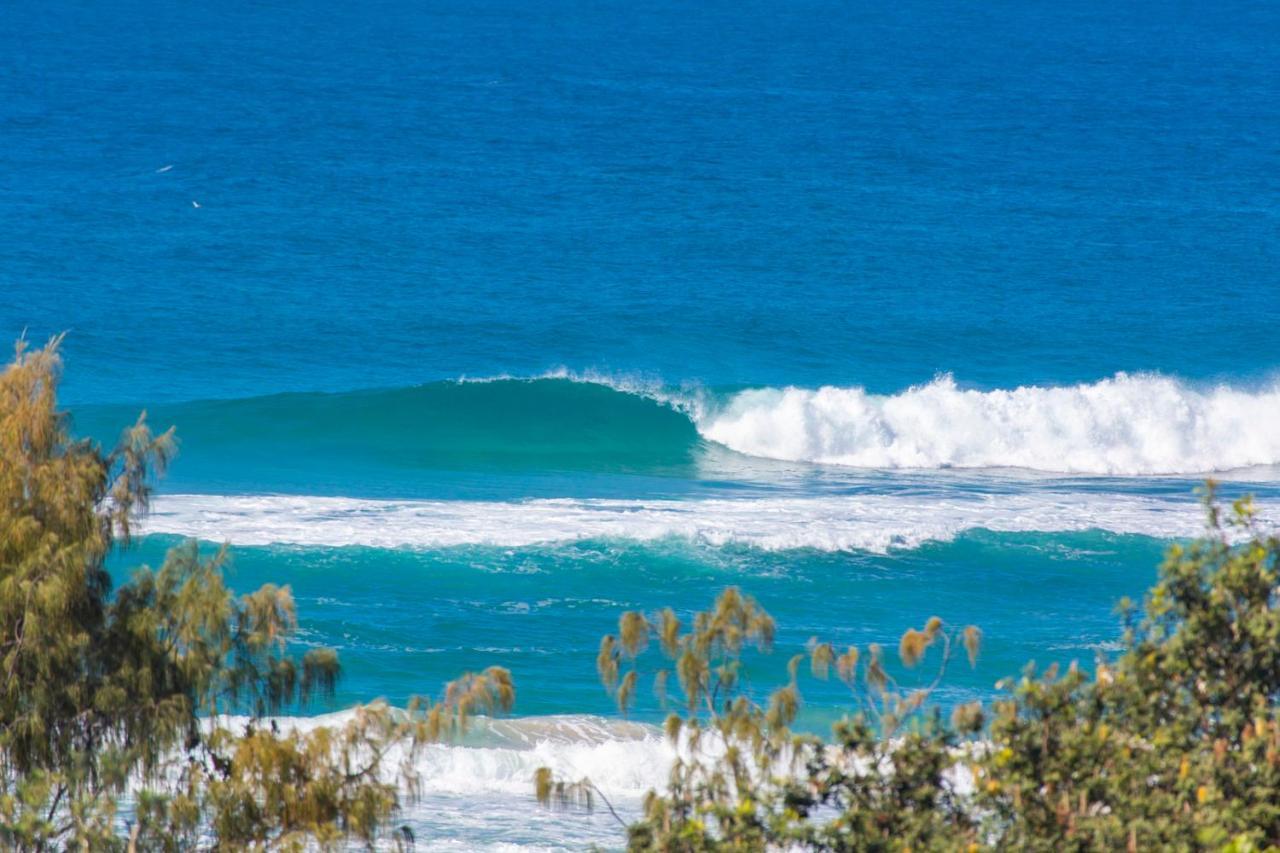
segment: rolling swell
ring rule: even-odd
[[[1121,374],[1098,382],[1059,387],[1025,386],[1007,390],[964,390],[948,376],[890,395],[874,395],[859,387],[779,388],[677,391],[560,374],[541,378],[438,382],[409,388],[338,393],[308,393],[160,406],[151,411],[153,424],[177,424],[184,447],[178,485],[226,487],[228,458],[256,474],[241,489],[276,489],[343,493],[343,483],[378,478],[378,472],[467,471],[575,471],[694,476],[701,449],[712,443],[746,456],[800,463],[877,469],[1018,468],[1053,473],[1116,476],[1194,474],[1280,464],[1280,384],[1249,390],[1227,386],[1197,387],[1163,375]],[[96,405],[77,412],[77,428],[103,439],[132,418],[137,408]]]
[[[295,393],[234,400],[190,402],[149,408],[149,421],[157,427],[176,424],[181,445],[180,464],[175,467],[171,482],[181,487],[295,490],[344,493],[351,484],[421,478],[424,471],[532,471],[680,473],[686,471],[700,438],[687,416],[646,397],[601,384],[557,378],[432,383],[408,388],[337,393]],[[96,406],[75,412],[77,429],[107,442],[121,425],[131,422],[140,407]],[[227,482],[234,472],[244,480]],[[230,459],[239,473],[226,470]]]

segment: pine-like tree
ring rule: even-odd
[[[68,416],[57,407],[60,338],[38,350],[19,342],[14,359],[0,375],[0,843],[8,849],[300,849],[387,837],[403,791],[413,789],[413,760],[423,744],[457,732],[470,714],[509,710],[515,698],[509,673],[495,667],[449,684],[439,704],[417,698],[402,712],[378,702],[358,709],[343,728],[283,732],[260,718],[317,695],[332,695],[339,672],[338,655],[331,649],[310,649],[299,661],[287,652],[297,621],[290,589],[271,585],[238,597],[224,582],[225,549],[203,558],[194,542],[174,548],[158,571],[142,567],[113,593],[105,561],[128,543],[149,502],[153,477],[162,473],[176,449],[173,429],[155,435],[142,415],[110,452],[70,435]],[[384,758],[394,744],[405,748],[405,762],[387,768]],[[233,731],[224,721],[227,713],[247,714],[250,723]]]

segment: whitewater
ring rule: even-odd
[[[646,792],[663,784],[677,751],[656,727],[588,715],[552,715],[540,717],[474,720],[465,741],[425,746],[412,767],[418,775],[417,798],[408,798],[400,820],[413,830],[417,848],[429,850],[478,850],[498,852],[509,850],[568,851],[587,848],[618,849],[625,831],[600,800],[602,794],[623,820],[638,818]],[[588,778],[598,791],[593,810],[548,811],[533,800],[534,774],[541,767],[550,768],[557,778],[574,782]],[[342,726],[350,711],[313,718],[285,718],[281,726],[306,730],[323,725]],[[514,844],[506,840],[516,834],[534,834],[545,839],[540,843]],[[396,767],[398,755],[390,754],[387,767]]]
[[[401,787],[402,806],[394,825],[410,829],[416,851],[567,851],[583,849],[618,849],[625,830],[619,822],[639,818],[645,793],[661,786],[678,754],[688,758],[688,745],[674,746],[657,727],[591,715],[549,715],[537,717],[494,718],[472,717],[466,734],[456,740],[425,744],[411,757],[404,743],[392,743],[382,758],[380,780]],[[557,779],[575,782],[589,780],[594,793],[591,808],[579,804],[568,811],[552,811],[537,804],[533,797],[535,772],[547,767]],[[312,716],[279,716],[257,721],[286,733],[306,734],[321,728],[341,730],[357,713],[354,709]],[[205,727],[240,731],[251,722],[248,717],[222,716],[205,720]],[[117,818],[122,833],[128,835],[135,797],[130,791]],[[543,843],[514,843],[505,839],[528,832],[543,838]],[[413,775],[412,787],[404,786],[406,770]]]
[[[873,395],[861,387],[765,388],[736,392],[721,404],[689,406],[700,435],[743,454],[781,460],[870,468],[1019,468],[1058,473],[1123,476],[1207,473],[1280,463],[1280,385],[1272,383],[1253,391],[1221,385],[1199,388],[1168,376],[1120,374],[1098,382],[1058,387],[1022,386],[1010,390],[964,390],[948,375],[892,395]]]
[[[249,545],[364,546],[383,548],[442,548],[475,545],[517,547],[590,540],[628,540],[644,542],[673,538],[711,546],[742,545],[769,551],[796,549],[879,552],[950,540],[964,531],[982,529],[994,532],[1062,532],[1096,530],[1168,539],[1193,537],[1203,530],[1204,509],[1192,498],[1107,494],[1042,492],[1029,494],[924,496],[876,495],[670,500],[549,499],[514,502],[439,501],[390,501],[308,496],[266,495],[237,496],[167,495],[157,499],[145,524],[146,532]],[[1257,523],[1270,528],[1280,522],[1278,509],[1265,505]]]

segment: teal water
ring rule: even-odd
[[[1119,650],[1118,600],[1142,595],[1168,542],[1196,535],[1202,519],[1193,492],[1206,471],[1223,479],[1224,496],[1257,493],[1267,525],[1280,521],[1277,435],[1270,427],[1280,394],[1270,383],[1205,383],[1141,373],[1076,385],[977,391],[944,378],[884,396],[856,388],[716,387],[559,372],[545,377],[435,382],[406,388],[169,403],[148,407],[154,423],[181,425],[179,459],[156,501],[140,546],[114,560],[117,578],[141,561],[156,565],[185,537],[233,545],[232,584],[239,589],[287,582],[296,598],[301,626],[294,648],[336,647],[345,671],[332,702],[288,709],[290,725],[322,724],[325,714],[379,697],[400,705],[416,694],[432,695],[457,674],[497,664],[512,670],[518,690],[515,720],[481,724],[464,743],[434,748],[420,762],[426,793],[404,817],[433,847],[618,845],[618,828],[602,815],[540,813],[529,797],[533,771],[548,765],[567,778],[591,777],[627,816],[663,778],[674,754],[657,732],[666,708],[646,686],[625,720],[597,681],[594,651],[623,611],[674,607],[686,620],[731,584],[758,598],[780,625],[774,652],[748,658],[744,688],[761,701],[787,679],[786,662],[814,637],[837,645],[894,647],[902,631],[937,615],[955,627],[976,623],[983,632],[982,654],[973,668],[958,655],[933,698],[941,706],[997,696],[997,682],[1028,664],[1088,664]],[[799,727],[820,734],[860,703],[839,681],[803,677]],[[106,443],[139,404],[88,404],[73,409],[74,426]],[[892,667],[903,686],[928,684],[934,671]],[[663,663],[652,656],[641,666],[646,685]]]
[[[561,472],[589,477],[633,472],[657,477],[690,475],[700,440],[687,417],[652,400],[596,385],[549,379],[487,383],[438,383],[421,387],[338,394],[299,393],[237,400],[163,405],[149,408],[154,422],[182,424],[183,461],[169,482],[172,489],[289,491],[322,494],[429,496],[474,490],[478,483],[510,473],[525,482]],[[79,424],[88,433],[111,438],[115,424],[130,421],[142,406],[96,406],[76,414]],[[518,496],[527,488],[513,483],[509,493]],[[224,464],[227,457],[238,460],[232,471]]]
[[[303,643],[337,647],[349,674],[340,687],[338,706],[380,696],[400,704],[415,692],[429,693],[459,672],[501,662],[516,674],[521,715],[617,713],[594,672],[597,643],[624,609],[655,610],[672,603],[682,608],[704,605],[726,584],[747,588],[776,618],[780,627],[775,654],[753,658],[747,673],[757,697],[786,681],[786,661],[814,635],[844,646],[877,642],[894,649],[901,630],[937,615],[954,624],[979,623],[986,634],[979,666],[955,665],[942,693],[942,702],[990,696],[996,679],[1017,672],[1024,663],[1087,662],[1115,647],[1118,623],[1111,607],[1152,579],[1163,545],[1151,538],[1100,533],[996,535],[975,530],[947,544],[933,544],[902,554],[795,552],[769,553],[747,548],[707,548],[671,540],[644,545],[614,541],[585,541],[570,545],[507,549],[477,546],[424,550],[360,548],[240,547],[234,553],[233,583],[244,588],[287,578],[297,600]],[[809,726],[820,731],[850,700],[839,681],[804,680]],[[133,558],[156,565],[176,539],[159,535],[148,540]],[[654,697],[644,695],[636,711],[636,719],[659,723],[664,715]],[[1137,564],[1152,567],[1141,574],[1126,571]],[[896,669],[907,684],[913,675]]]

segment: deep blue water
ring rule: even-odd
[[[725,384],[835,383],[891,392],[944,371],[982,387],[1098,379],[1119,370],[1155,369],[1185,376],[1256,376],[1273,368],[1270,326],[1280,314],[1277,247],[1280,14],[1272,4],[1090,3],[898,4],[550,3],[218,4],[66,3],[10,5],[0,25],[1,327],[9,336],[71,330],[69,391],[78,399],[146,401],[404,385],[467,374],[530,373],[561,365]]]
[[[188,535],[234,546],[237,587],[291,583],[306,642],[338,646],[347,671],[335,708],[380,695],[398,702],[464,671],[497,662],[515,671],[522,730],[544,732],[546,715],[617,715],[594,679],[594,647],[623,609],[672,605],[686,615],[731,582],[757,597],[780,621],[779,650],[749,670],[762,692],[809,637],[885,645],[932,614],[985,630],[978,668],[954,667],[940,701],[982,696],[1026,661],[1089,660],[1116,649],[1115,599],[1143,592],[1165,544],[1196,532],[1193,488],[1209,472],[1270,502],[1280,496],[1280,362],[1274,344],[1280,298],[1280,8],[1268,3],[892,3],[443,2],[174,4],[58,2],[0,10],[0,337],[67,335],[64,396],[79,431],[108,443],[142,406],[183,441],[145,542],[113,563],[120,576]],[[423,832],[459,844],[617,842],[611,828],[510,812],[510,796],[486,811],[449,796],[523,791],[535,755],[453,751]],[[599,743],[576,723],[538,748],[603,781],[625,806],[663,775],[612,733]],[[805,683],[805,724],[820,730],[849,705],[836,684]],[[661,715],[646,696],[638,719]]]

